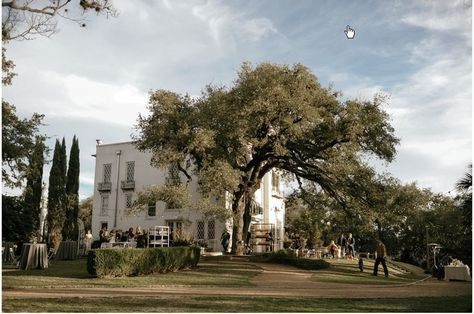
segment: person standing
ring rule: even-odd
[[[360,272],[363,272],[364,270],[364,265],[363,258],[359,255],[358,265],[359,267]]]
[[[230,241],[230,233],[226,230],[225,229],[221,236],[221,243],[223,247],[225,254],[226,252],[227,254]]]
[[[327,248],[327,251],[331,254],[333,258],[336,258],[338,253],[339,248],[338,247],[335,243],[333,239]]]
[[[91,249],[92,241],[93,237],[91,233],[91,230],[88,230],[88,231],[84,238],[84,255],[87,255],[88,253]]]
[[[100,230],[99,235],[99,237],[100,243],[104,242],[108,242],[106,240],[107,231],[107,228],[105,227],[104,227]]]
[[[338,242],[337,243],[340,249],[341,257],[344,258],[346,253],[345,247],[346,249],[346,243],[347,241],[345,236],[343,235],[345,234],[340,234],[342,235],[338,238]]]
[[[134,234],[134,230],[133,227],[130,227],[128,231],[128,241],[131,242],[132,242],[135,236]]]
[[[348,249],[349,255],[350,253],[350,257],[352,260],[355,256],[355,240],[352,236],[352,233],[349,233],[346,244]]]
[[[386,252],[386,248],[382,241],[378,240],[377,241],[377,246],[375,254],[376,254],[376,258],[374,266],[374,270],[373,275],[377,277],[378,267],[381,262],[384,270],[385,277],[389,277],[388,270],[386,264],[386,256],[387,256]]]

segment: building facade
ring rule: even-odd
[[[168,176],[168,169],[158,169],[150,165],[152,154],[138,151],[131,142],[109,144],[97,144],[96,149],[96,159],[94,189],[92,217],[92,235],[98,240],[100,228],[106,227],[110,231],[114,229],[125,231],[132,227],[139,227],[144,230],[158,226],[169,226],[172,236],[178,234],[190,239],[205,241],[211,250],[221,251],[220,237],[225,229],[231,231],[231,222],[221,221],[219,219],[206,217],[197,210],[181,209],[168,209],[166,204],[160,201],[150,205],[141,212],[134,215],[129,215],[127,209],[137,197],[138,193],[150,186],[157,186],[165,184]],[[260,187],[255,193],[255,201],[261,207],[252,213],[252,224],[271,224],[276,232],[273,236],[273,248],[277,250],[283,247],[284,224],[285,214],[284,199],[281,193],[280,178],[276,171],[271,171],[264,176]],[[196,178],[189,183],[188,188],[194,202],[200,198]]]

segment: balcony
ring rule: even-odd
[[[135,181],[133,180],[129,181],[121,181],[121,189],[124,190],[131,190],[135,189]]]
[[[111,182],[99,182],[98,185],[97,189],[102,192],[103,191],[110,191],[112,186]]]

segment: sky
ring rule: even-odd
[[[472,1],[352,1],[274,0],[242,1],[184,0],[141,1],[113,0],[119,15],[115,19],[93,14],[86,16],[86,28],[66,19],[58,19],[59,32],[48,38],[40,37],[30,41],[14,41],[7,45],[7,56],[16,63],[14,85],[2,88],[3,97],[16,106],[20,117],[30,117],[34,111],[45,115],[43,132],[50,136],[49,147],[53,150],[55,138],[66,137],[68,153],[74,134],[78,136],[81,154],[80,199],[91,196],[94,190],[95,140],[100,139],[105,143],[130,141],[139,114],[147,115],[148,95],[151,90],[166,89],[183,94],[198,95],[207,84],[231,85],[243,61],[255,64],[265,61],[282,64],[302,63],[311,69],[323,85],[341,91],[345,98],[371,99],[375,93],[383,92],[390,98],[384,108],[389,113],[396,136],[400,138],[396,159],[390,164],[372,161],[379,172],[388,172],[405,183],[416,182],[420,187],[447,194],[453,190],[456,181],[464,174],[472,160]],[[347,39],[344,32],[347,24],[356,31],[354,39]],[[47,182],[50,168],[46,165],[43,180]]]

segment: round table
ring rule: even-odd
[[[31,243],[23,244],[22,251],[19,263],[19,268],[24,270],[37,268],[42,269],[48,268],[48,263],[47,248],[46,244],[42,243],[36,244]]]
[[[55,260],[72,260],[77,258],[78,250],[78,245],[77,241],[61,241],[58,250],[55,255]]]

